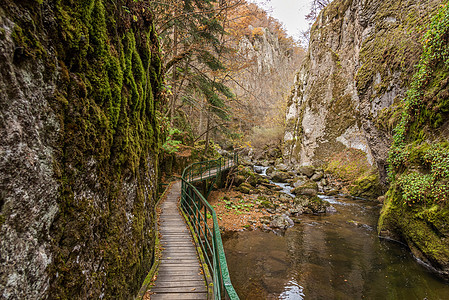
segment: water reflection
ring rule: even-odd
[[[224,235],[224,244],[232,281],[241,299],[425,299],[449,299],[449,286],[430,273],[412,258],[408,250],[395,243],[379,240],[374,230],[377,220],[379,207],[374,204],[360,200],[334,199],[333,205],[337,208],[337,213],[323,216],[303,216],[301,223],[286,231],[284,236],[259,231],[228,233]]]

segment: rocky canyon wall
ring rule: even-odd
[[[99,298],[130,299],[135,295],[151,265],[154,244],[153,215],[157,183],[157,164],[160,142],[155,112],[161,81],[161,66],[158,53],[157,38],[153,29],[151,12],[139,2],[90,0],[86,1],[20,1],[0,0],[0,299],[90,299]]]
[[[242,102],[245,113],[244,117],[246,121],[241,124],[243,131],[248,131],[255,126],[268,127],[273,126],[273,119],[278,118],[281,122],[280,111],[281,107],[280,103],[283,103],[286,95],[285,91],[288,91],[291,86],[291,82],[294,75],[304,54],[302,49],[295,45],[293,41],[287,40],[283,33],[267,27],[254,27],[250,25],[246,29],[246,34],[235,37],[238,41],[235,46],[236,53],[232,57],[233,63],[237,63],[238,67],[232,74],[233,81],[229,82],[237,98]]]
[[[290,163],[310,165],[331,165],[336,158],[346,156],[346,162],[341,168],[351,168],[356,152],[361,153],[380,175],[381,182],[387,190],[378,224],[378,235],[405,243],[418,260],[444,277],[449,278],[449,233],[448,229],[449,171],[449,3],[445,1],[390,1],[336,0],[322,11],[312,29],[308,54],[296,77],[295,87],[289,100],[286,118],[287,126],[284,139],[284,154]]]
[[[305,165],[322,165],[331,162],[334,157],[348,153],[348,149],[355,149],[365,155],[367,161],[379,171],[381,180],[385,183],[387,154],[391,141],[392,128],[395,121],[391,116],[403,97],[421,52],[420,29],[441,1],[394,1],[336,0],[322,11],[312,28],[308,53],[295,79],[295,86],[289,99],[286,117],[286,130],[284,140],[284,155],[290,163]]]

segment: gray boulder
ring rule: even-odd
[[[296,188],[306,183],[307,181],[308,183],[308,178],[305,176],[301,176],[296,178],[294,184],[293,182],[293,187]]]
[[[269,176],[270,176],[275,172],[275,168],[271,166],[266,170],[266,175]]]
[[[304,175],[305,175],[310,178],[311,177],[314,175],[315,171],[314,167],[310,166],[301,166],[298,168],[298,172]]]
[[[274,228],[285,229],[289,228],[294,226],[294,222],[286,215],[285,214],[281,215],[278,215],[273,217],[273,219],[270,223],[270,227]]]
[[[313,177],[312,175],[311,180],[315,181],[319,181],[324,178],[324,172],[320,171],[316,172],[318,173],[313,174]]]
[[[254,166],[254,170],[257,174],[261,174],[263,171],[263,167],[261,166]]]
[[[318,186],[316,182],[309,180],[304,183],[293,189],[291,192],[292,193],[296,195],[316,196],[318,192]]]
[[[290,176],[288,173],[280,171],[275,171],[272,175],[271,177],[272,181],[282,183],[286,183]]]

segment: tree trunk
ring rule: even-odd
[[[206,156],[209,146],[209,140],[210,124],[210,114],[208,110],[206,112],[207,119],[206,132],[206,141],[204,153],[204,156]]]

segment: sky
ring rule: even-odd
[[[301,31],[306,31],[308,27],[308,21],[305,20],[305,15],[309,12],[311,0],[250,0],[250,1],[258,4],[263,8],[268,11],[271,16],[277,19],[284,24],[284,27],[289,35],[298,40]]]

